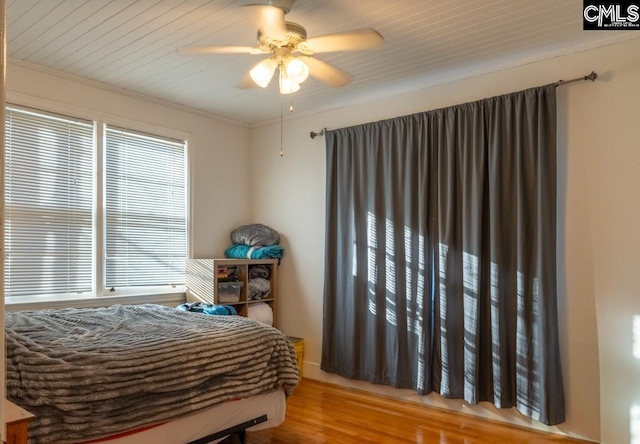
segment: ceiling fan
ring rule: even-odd
[[[340,87],[350,83],[350,76],[345,72],[313,56],[320,53],[369,49],[381,46],[385,39],[374,29],[366,29],[321,36],[308,39],[306,29],[299,24],[285,21],[284,17],[291,9],[296,0],[245,0],[243,6],[249,7],[258,29],[257,38],[258,45],[254,47],[244,46],[187,46],[178,48],[177,52],[182,55],[195,54],[227,54],[240,53],[269,55],[251,69],[248,76],[240,82],[239,87],[246,88],[257,85],[266,89],[278,68],[279,89],[281,94],[290,94],[299,90],[301,83],[311,76],[333,87]]]

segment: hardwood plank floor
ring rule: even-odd
[[[328,443],[337,444],[386,443],[413,444],[484,444],[489,443],[512,444],[541,444],[545,443],[564,444],[583,444],[587,442],[558,435],[532,431],[495,422],[427,407],[413,403],[373,395],[365,392],[347,389],[335,385],[304,379],[287,402],[286,421],[278,428],[246,433],[246,444],[315,444]],[[236,436],[224,440],[224,444],[231,444],[239,442]]]

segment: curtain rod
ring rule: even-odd
[[[592,82],[596,80],[598,76],[596,72],[592,71],[591,73],[585,76],[572,79],[568,80],[560,80],[554,83],[555,88],[556,87],[580,81],[584,81],[591,80]],[[310,138],[314,139],[319,136],[324,136],[328,128],[324,128],[318,132],[310,131]]]
[[[585,76],[569,80],[560,80],[554,83],[554,86],[558,87],[563,85],[580,81],[584,81],[591,80],[592,82],[595,81],[598,76],[597,75],[593,70],[590,74]]]
[[[323,128],[321,131],[317,132],[311,131],[310,133],[310,137],[313,139],[318,136],[324,136],[326,131],[327,131],[327,128]]]

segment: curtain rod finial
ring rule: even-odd
[[[554,83],[554,86],[558,87],[559,86],[571,83],[588,80],[595,81],[598,77],[596,72],[593,71],[588,75],[569,80],[560,80]]]
[[[318,136],[324,136],[327,129],[325,128],[323,128],[320,132],[316,132],[312,131],[310,133],[310,137],[313,139]]]

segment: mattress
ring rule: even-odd
[[[247,398],[230,401],[213,407],[198,413],[136,432],[95,441],[85,444],[183,444],[197,440],[253,419],[266,414],[268,420],[247,429],[248,431],[265,429],[278,426],[284,421],[286,409],[286,397],[283,390],[276,391]],[[212,442],[218,442],[225,438],[221,438]]]
[[[137,430],[193,416],[218,405],[228,407],[235,400],[278,391],[290,394],[298,382],[295,350],[286,337],[277,329],[240,316],[212,316],[153,305],[115,306],[96,309],[65,309],[7,313],[5,319],[7,350],[7,395],[10,400],[34,414],[36,418],[29,426],[29,441],[34,444],[57,443],[80,443],[111,436],[130,430]],[[178,442],[185,443],[190,441],[181,437]]]

